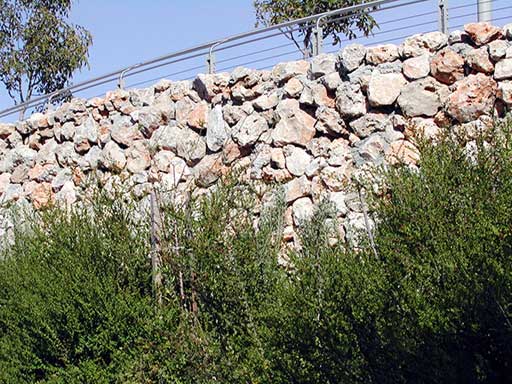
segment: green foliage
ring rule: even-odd
[[[59,90],[67,85],[74,72],[87,64],[88,49],[92,42],[92,38],[89,32],[80,26],[70,24],[67,20],[72,4],[72,0],[39,0],[35,1],[19,0],[0,0],[0,79],[4,84],[9,95],[16,102],[23,102],[30,99],[35,94],[46,94]]]
[[[365,3],[366,2],[362,0],[254,0],[254,6],[256,13],[256,25],[271,26],[295,19],[298,19],[321,13]],[[339,15],[324,19],[322,24],[323,30],[323,37],[332,36],[334,45],[340,43],[340,33],[351,39],[356,37],[357,30],[367,37],[377,25],[368,9],[352,13],[338,21]],[[311,48],[313,28],[316,22],[310,22],[302,24],[298,33],[302,40],[302,46],[303,52],[307,52]],[[287,36],[291,39],[296,42],[293,32],[286,32]]]
[[[508,380],[512,358],[511,296],[512,292],[512,137],[509,124],[471,139],[450,135],[440,138],[435,146],[420,140],[421,160],[419,168],[396,166],[384,172],[385,194],[370,203],[378,218],[374,252],[364,248],[354,252],[339,241],[332,246],[337,224],[332,207],[323,202],[300,231],[301,247],[286,253],[290,265],[279,267],[284,205],[282,194],[276,192],[274,202],[264,207],[256,229],[253,223],[254,193],[249,187],[227,180],[207,195],[180,203],[166,195],[161,195],[160,253],[163,262],[162,305],[158,305],[152,284],[148,217],[137,221],[134,209],[120,199],[96,198],[92,210],[76,208],[70,212],[52,208],[29,220],[31,226],[20,228],[0,264],[0,382],[93,383],[368,383],[500,383]]]

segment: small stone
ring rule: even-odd
[[[504,81],[499,83],[497,97],[505,103],[509,108],[512,107],[512,82],[510,81]]]
[[[388,62],[391,62],[395,60],[399,57],[398,48],[396,45],[390,44],[384,44],[386,45],[381,45],[373,47],[368,48],[366,54],[366,62],[369,64],[376,65]]]
[[[346,127],[345,122],[341,119],[339,114],[334,109],[326,107],[319,107],[316,111],[316,115],[317,121],[315,125],[316,130],[322,133],[327,134],[339,134],[346,133]]]
[[[464,77],[464,59],[460,55],[449,49],[444,49],[434,56],[431,62],[431,71],[434,78],[443,83],[450,85]]]
[[[431,78],[419,80],[408,84],[402,91],[398,99],[398,103],[403,113],[408,117],[427,116],[431,117],[435,115],[442,105],[439,96],[436,92],[437,88],[435,84],[436,82]]]
[[[345,118],[355,118],[360,116],[366,113],[367,107],[366,97],[364,95],[361,90],[361,87],[357,84],[352,84],[344,81],[338,89],[336,95],[336,107],[341,116]]]
[[[494,77],[497,80],[503,80],[512,78],[512,58],[505,58],[496,63]]]
[[[5,192],[9,185],[11,181],[11,174],[9,173],[3,173],[1,174],[0,175],[0,194],[2,194]]]
[[[233,106],[229,104],[223,107],[223,116],[226,122],[231,126],[235,125],[241,119],[248,115],[249,113],[245,111],[242,107],[238,106]]]
[[[254,107],[258,109],[263,111],[271,109],[275,107],[279,102],[279,98],[277,92],[272,92],[274,93],[268,94],[270,95],[264,94],[260,96],[256,99],[253,102]]]
[[[127,147],[131,145],[133,141],[143,139],[143,136],[136,125],[131,124],[130,120],[123,120],[118,123],[114,122],[112,129],[111,134],[112,139],[117,142],[117,143]]]
[[[0,123],[0,137],[1,139],[5,139],[16,131],[16,128],[14,124],[10,124]]]
[[[232,137],[234,141],[243,147],[255,144],[261,135],[269,129],[268,124],[266,120],[258,113],[254,112],[254,113],[240,120],[238,124],[233,128]]]
[[[407,83],[407,80],[400,74],[386,74],[382,75],[378,74],[371,77],[368,89],[368,98],[370,105],[376,107],[392,105],[396,100]]]
[[[341,166],[328,166],[322,169],[320,173],[320,177],[322,181],[330,191],[340,191],[344,189],[347,185],[350,176],[353,170],[352,163],[348,161],[345,165]]]
[[[421,34],[417,34],[407,38],[399,47],[399,52],[402,57],[407,58],[419,56],[431,52],[435,52],[447,45],[448,37],[444,34],[440,32],[430,32],[432,33]]]
[[[272,70],[272,76],[276,83],[281,83],[293,77],[301,75],[307,75],[310,66],[309,62],[303,60],[299,60],[301,61],[296,61],[277,64]]]
[[[488,51],[487,47],[480,47],[482,48],[470,50],[466,56],[466,60],[469,66],[475,71],[482,72],[487,74],[491,74],[494,70],[494,66],[489,57]]]
[[[192,130],[187,128],[183,128],[178,131],[176,150],[177,155],[185,160],[187,164],[192,165],[197,162],[201,159],[206,155],[206,144],[204,139],[198,134]]]
[[[204,100],[196,105],[195,105],[186,118],[186,122],[191,128],[201,129],[205,128],[207,122],[209,109],[208,105]]]
[[[168,126],[162,126],[154,132],[150,141],[152,147],[157,150],[163,149],[166,150],[176,151],[177,143],[177,139],[180,133],[180,129],[176,126],[172,125],[171,126],[167,125]]]
[[[284,87],[284,90],[287,95],[294,98],[300,96],[301,92],[303,91],[304,87],[301,81],[296,78],[291,78],[291,79],[287,81]]]
[[[285,197],[285,201],[288,203],[292,202],[302,197],[309,196],[311,193],[311,184],[309,180],[308,180],[306,176],[302,176],[292,180],[288,182],[284,185]]]
[[[346,46],[341,50],[339,54],[339,58],[343,73],[344,72],[352,72],[360,66],[364,59],[366,55],[366,49],[363,45],[359,44],[351,44]]]
[[[272,148],[271,151],[271,164],[274,168],[283,169],[285,168],[286,164],[286,159],[282,148]]]
[[[52,188],[54,192],[56,192],[60,191],[66,182],[71,181],[72,183],[72,173],[70,169],[66,168],[61,168],[57,173],[53,179],[51,183]]]
[[[39,183],[32,192],[30,197],[35,208],[39,209],[44,207],[54,200],[54,194],[50,183]]]
[[[325,87],[330,91],[336,91],[339,86],[340,86],[342,81],[340,76],[338,72],[334,72],[326,75],[321,78],[320,80]]]
[[[352,121],[349,125],[350,127],[359,138],[364,138],[375,132],[380,131],[384,131],[391,122],[389,116],[381,113],[368,113],[356,120]]]
[[[322,169],[329,165],[328,164],[327,162],[324,158],[320,157],[321,158],[316,158],[308,164],[305,170],[305,175],[309,178],[319,175]]]
[[[492,60],[496,62],[505,57],[507,50],[508,49],[510,45],[507,41],[503,40],[494,40],[488,44],[488,49],[489,55]]]
[[[219,178],[222,174],[224,167],[220,154],[206,155],[193,169],[193,173],[195,180],[196,185],[203,188],[206,188],[214,184]]]
[[[294,202],[292,206],[293,214],[293,221],[296,226],[301,226],[305,225],[307,221],[313,216],[314,212],[314,205],[310,198],[305,197],[299,199]]]
[[[115,172],[119,172],[123,170],[126,164],[126,158],[124,153],[117,143],[110,141],[104,147],[100,161],[103,166],[108,170]]]
[[[55,201],[66,205],[69,206],[73,204],[77,201],[76,190],[73,181],[66,181],[63,185],[59,192],[56,193],[54,197]]]
[[[386,153],[387,160],[392,164],[397,164],[416,165],[418,161],[420,156],[419,151],[412,143],[406,140],[399,140],[392,143],[389,147]]]
[[[483,115],[492,113],[497,91],[497,83],[491,78],[481,73],[474,75],[470,75],[458,83],[456,91],[451,94],[448,100],[447,112],[461,123],[472,121]]]
[[[481,46],[486,44],[493,40],[499,39],[502,35],[501,29],[490,24],[491,23],[482,22],[478,23],[472,23],[464,25],[464,29],[471,39],[477,46]]]
[[[330,192],[329,195],[329,201],[331,201],[334,205],[338,214],[338,215],[345,216],[349,211],[345,201],[347,196],[346,192],[340,191],[342,192]]]
[[[216,152],[220,150],[223,146],[226,141],[229,137],[229,135],[227,132],[228,128],[227,124],[224,120],[223,116],[222,107],[219,105],[217,105],[209,112],[208,117],[206,135],[206,143],[208,147],[211,151]]]
[[[280,118],[280,119],[271,135],[273,141],[276,146],[283,146],[287,144],[295,144],[305,146],[314,136],[316,131],[314,127],[315,119],[301,109],[297,100],[293,99],[288,99],[280,101],[276,111]]]
[[[240,148],[235,142],[230,139],[229,138],[227,142],[224,146],[222,151],[222,155],[223,163],[227,165],[229,165],[242,156],[242,152]]]
[[[503,36],[510,40],[512,39],[512,24],[507,24],[503,27],[502,32]]]
[[[303,175],[307,167],[312,160],[311,156],[307,154],[305,150],[295,146],[289,145],[284,148],[284,154],[286,161],[286,167],[291,174],[298,177]]]
[[[405,60],[403,64],[403,72],[406,77],[411,80],[414,80],[418,79],[423,78],[429,75],[430,71],[430,54],[424,54],[419,56],[418,56]]]
[[[132,146],[128,148],[126,152],[127,162],[126,167],[129,172],[134,174],[142,172],[150,167],[151,161],[151,156],[146,143],[140,141],[136,141]]]
[[[331,54],[321,54],[312,58],[310,72],[313,79],[321,77],[328,74],[336,72],[336,56]]]

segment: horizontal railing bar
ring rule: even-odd
[[[314,15],[268,27],[238,34],[222,39],[216,40],[155,58],[151,60],[135,64],[113,72],[73,85],[51,93],[0,111],[0,117],[2,117],[20,110],[34,106],[39,105],[44,101],[61,93],[68,92],[81,88],[87,85],[91,88],[103,84],[105,79],[120,75],[124,72],[132,68],[138,68],[144,66],[149,66],[155,63],[202,50],[211,48],[212,46],[230,41],[239,40],[248,37],[288,27],[289,26],[299,25],[316,20],[320,17],[326,17],[344,13],[351,13],[385,4],[389,4],[401,0],[378,0],[370,2]],[[421,2],[427,0],[417,0]]]

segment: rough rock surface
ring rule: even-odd
[[[445,129],[473,131],[477,128],[489,126],[494,116],[502,117],[512,109],[512,25],[499,28],[476,22],[447,36],[438,32],[411,36],[398,46],[388,44],[370,48],[357,44],[346,45],[338,54],[324,54],[311,59],[277,64],[271,71],[237,67],[230,73],[199,75],[192,81],[161,81],[150,88],[126,91],[117,90],[92,100],[73,99],[52,112],[34,114],[24,121],[0,124],[0,201],[42,207],[51,203],[73,204],[82,201],[89,189],[87,180],[95,177],[104,188],[111,190],[116,182],[126,184],[143,206],[151,189],[174,190],[184,199],[193,187],[198,196],[208,193],[222,176],[233,170],[243,179],[255,182],[264,197],[276,184],[283,184],[286,204],[286,241],[297,242],[296,230],[312,213],[314,205],[325,198],[333,202],[346,240],[356,242],[366,229],[361,205],[350,183],[369,168],[397,162],[416,166],[419,153],[413,142],[419,133],[432,141]]]

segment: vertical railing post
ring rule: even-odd
[[[210,51],[207,57],[206,64],[206,69],[208,74],[212,74],[215,73],[216,68],[215,67],[215,54],[211,51]]]
[[[319,17],[316,21],[315,26],[313,32],[313,46],[312,53],[313,57],[318,55],[322,53],[323,45],[323,29],[321,25],[321,24],[323,17]]]
[[[317,25],[314,30],[313,33],[313,48],[312,52],[313,56],[316,56],[322,53],[323,43],[323,30],[321,26]]]
[[[438,25],[439,31],[445,34],[449,34],[448,19],[448,0],[438,0]]]
[[[492,1],[488,0],[478,0],[478,22],[491,22],[492,20]]]

